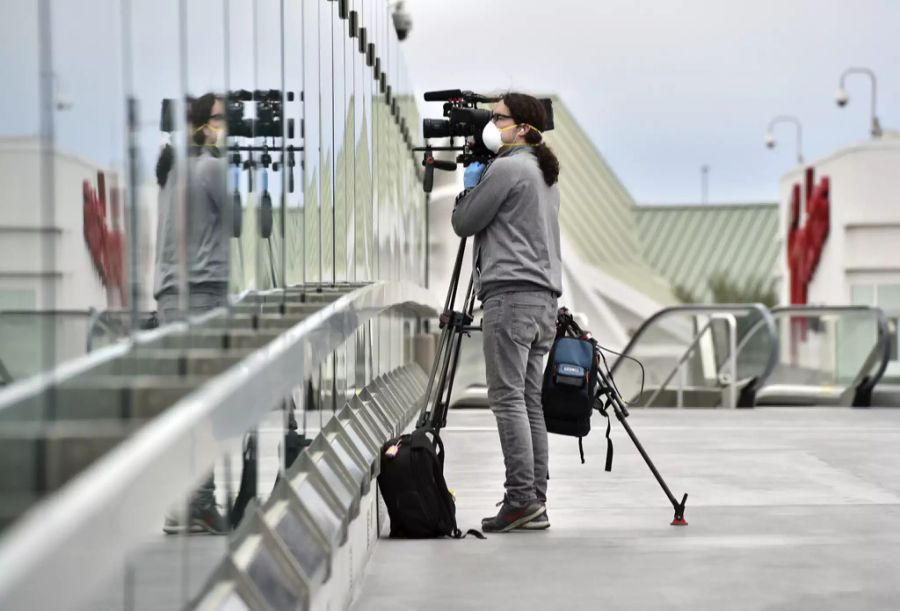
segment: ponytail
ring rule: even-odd
[[[174,153],[171,144],[166,144],[160,153],[156,166],[156,174],[157,182],[160,188],[164,187],[167,181],[170,172],[174,163]]]
[[[540,167],[544,180],[548,187],[557,183],[560,169],[558,158],[543,140],[543,135],[539,130],[543,130],[547,123],[547,116],[543,103],[531,96],[524,94],[511,92],[506,94],[501,98],[508,107],[513,118],[518,124],[526,124],[531,127],[525,136],[526,143],[532,145]]]
[[[540,169],[543,175],[544,180],[548,187],[558,182],[558,177],[560,168],[558,159],[550,147],[543,142],[541,142],[533,149],[537,158]]]

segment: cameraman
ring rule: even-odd
[[[473,267],[477,294],[483,305],[483,344],[490,406],[496,418],[506,471],[505,494],[499,514],[481,521],[485,532],[504,532],[519,528],[535,530],[549,528],[546,506],[548,467],[548,440],[541,404],[543,359],[554,339],[558,297],[562,291],[560,259],[558,159],[543,141],[541,130],[547,125],[545,108],[537,98],[519,93],[506,93],[494,107],[490,122],[484,127],[483,140],[487,148],[498,155],[486,168],[482,163],[470,163],[465,174],[465,190],[458,198],[452,216],[452,225],[459,237],[475,236]]]
[[[228,295],[231,210],[227,190],[227,169],[222,149],[225,145],[226,125],[223,101],[210,92],[190,102],[187,121],[190,136],[188,143],[189,158],[184,165],[187,175],[183,182],[185,189],[183,204],[187,209],[187,226],[179,224],[179,188],[173,147],[168,145],[162,150],[156,166],[157,181],[159,185],[155,295],[160,321],[164,324],[228,305]],[[168,535],[185,532],[223,534],[230,528],[216,507],[214,478],[211,472],[200,488],[191,495],[189,520],[179,520],[173,515],[166,515],[164,530]],[[186,243],[187,294],[183,302],[187,305],[187,311],[181,311],[179,295],[179,243]]]

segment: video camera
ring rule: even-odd
[[[430,192],[433,185],[433,172],[435,168],[447,171],[454,171],[458,163],[467,166],[474,162],[488,163],[495,155],[483,144],[482,131],[491,118],[491,111],[477,106],[498,102],[502,98],[481,95],[470,91],[453,89],[426,92],[423,99],[427,102],[443,102],[443,119],[423,118],[423,135],[426,140],[432,138],[451,138],[451,145],[446,147],[435,147],[428,145],[413,150],[424,151],[423,165],[425,169],[425,176],[423,186],[425,192]],[[547,122],[542,131],[553,130],[552,100],[548,99],[541,99],[546,109]],[[436,160],[433,156],[433,151],[459,151],[456,161]],[[452,140],[457,137],[464,138],[462,146],[454,146]]]
[[[283,133],[283,101],[294,102],[294,92],[285,92],[282,98],[282,91],[273,89],[250,91],[241,89],[228,92],[225,96],[227,132],[229,137],[253,138],[257,137],[294,139],[294,119],[287,119],[287,134]],[[171,99],[163,99],[160,120],[160,130],[167,133],[174,131],[176,125],[174,119],[175,101]],[[255,118],[244,118],[245,102],[255,102]],[[189,107],[193,98],[187,98],[186,103]]]
[[[226,114],[229,136],[242,137],[264,137],[279,138],[284,135],[282,131],[283,111],[281,90],[259,90],[252,92],[245,90],[232,91],[228,93],[226,105]],[[245,101],[255,101],[255,119],[244,118]],[[287,123],[287,132],[286,137],[290,139],[294,138],[294,119],[289,119]],[[294,92],[286,92],[284,99],[289,102],[294,100]]]
[[[268,190],[268,175],[270,167],[273,172],[285,171],[285,178],[281,186],[291,193],[295,190],[294,168],[297,164],[295,153],[301,153],[304,147],[286,142],[295,138],[294,119],[288,119],[284,130],[284,103],[295,101],[295,93],[288,91],[283,92],[275,89],[250,91],[242,90],[229,91],[224,97],[228,143],[226,147],[232,174],[233,194],[233,237],[240,237],[242,231],[243,205],[239,187],[241,170],[247,172],[247,192],[254,192],[254,179],[258,173],[260,190],[258,209],[258,224],[260,237],[271,238],[273,226],[273,202]],[[174,99],[163,99],[160,118],[160,131],[171,134],[176,128],[175,116],[176,106]],[[244,116],[246,102],[254,102],[254,118],[248,118]],[[185,114],[190,115],[189,109],[195,98],[185,97]],[[241,142],[235,138],[264,138],[263,142]]]

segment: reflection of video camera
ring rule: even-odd
[[[423,163],[425,169],[424,190],[430,193],[433,183],[433,172],[435,168],[452,172],[460,162],[466,166],[475,161],[486,163],[495,156],[484,144],[482,138],[482,131],[491,118],[491,110],[479,108],[477,104],[496,103],[501,97],[490,97],[463,90],[456,89],[426,92],[424,96],[425,101],[443,101],[443,119],[423,118],[423,135],[425,139],[434,138],[451,138],[451,146],[443,147],[433,147],[429,145],[415,149],[425,152]],[[455,161],[434,160],[433,151],[460,151]],[[542,99],[547,114],[547,122],[542,131],[553,130],[552,104],[550,99]],[[452,140],[455,136],[464,138],[463,146],[453,146]]]
[[[233,186],[233,237],[240,237],[242,231],[243,207],[240,186],[240,169],[247,171],[246,192],[254,192],[254,178],[258,173],[260,190],[258,207],[259,215],[258,225],[261,238],[270,238],[273,226],[273,202],[268,190],[268,177],[269,169],[274,172],[285,171],[285,178],[281,187],[291,193],[295,191],[294,169],[297,164],[295,154],[303,151],[303,147],[286,141],[295,139],[294,119],[288,119],[285,130],[283,106],[285,102],[292,102],[296,99],[294,93],[272,89],[251,91],[243,90],[230,91],[223,97],[225,104],[225,117],[228,138],[272,138],[274,142],[243,142],[232,140],[227,144],[228,160],[233,172],[230,181]],[[160,131],[171,134],[177,127],[175,120],[176,103],[174,99],[163,99],[161,108]],[[254,102],[254,118],[244,118],[245,102]],[[186,122],[190,121],[190,108],[195,98],[185,97]],[[261,153],[257,161],[254,153]],[[283,139],[277,144],[273,139]],[[280,156],[277,160],[272,155]]]
[[[272,89],[251,91],[243,90],[230,91],[225,97],[227,130],[229,137],[242,137],[251,138],[255,137],[278,138],[285,136],[289,139],[294,139],[294,119],[287,119],[287,134],[282,132],[283,114],[282,91]],[[161,132],[172,133],[175,129],[174,113],[175,107],[174,100],[165,98],[162,102],[160,125]],[[245,102],[255,102],[255,118],[244,118]],[[285,92],[284,101],[294,102],[294,92]],[[186,98],[186,104],[188,109],[193,98]]]
[[[281,90],[259,90],[252,92],[245,90],[232,91],[228,93],[226,105],[226,113],[229,136],[238,137],[264,137],[279,138],[284,135],[291,140],[294,136],[294,119],[288,119],[286,135],[282,132],[283,111]],[[255,101],[255,119],[244,118],[245,101]],[[286,92],[284,97],[285,101],[294,101],[294,92]]]

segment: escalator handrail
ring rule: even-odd
[[[757,311],[761,320],[756,324],[764,324],[767,330],[770,342],[769,356],[765,368],[760,376],[755,377],[757,387],[761,386],[773,371],[778,361],[779,353],[778,337],[773,315],[765,305],[757,303],[752,304],[687,305],[671,306],[660,310],[645,320],[633,336],[622,352],[622,356],[616,359],[612,365],[611,372],[615,374],[617,367],[625,358],[639,341],[644,333],[662,318],[673,314],[686,315],[697,315],[712,314],[721,312],[730,313]],[[736,354],[740,355],[740,345]]]
[[[696,334],[694,338],[679,358],[675,366],[663,380],[663,381],[642,407],[649,407],[660,393],[667,388],[668,385],[681,368],[685,362],[695,350],[704,334],[711,328],[715,320],[711,317]]]
[[[889,332],[886,315],[882,309],[874,306],[857,305],[839,306],[794,305],[776,307],[771,309],[773,317],[785,313],[802,313],[819,314],[857,312],[868,312],[874,314],[877,326],[878,334],[876,343],[869,355],[865,360],[862,368],[848,388],[854,388],[858,386],[867,378],[867,370],[871,367],[870,362],[871,358],[881,352],[881,357],[878,368],[870,378],[866,386],[871,389],[875,387],[885,372],[890,360],[890,349]]]

